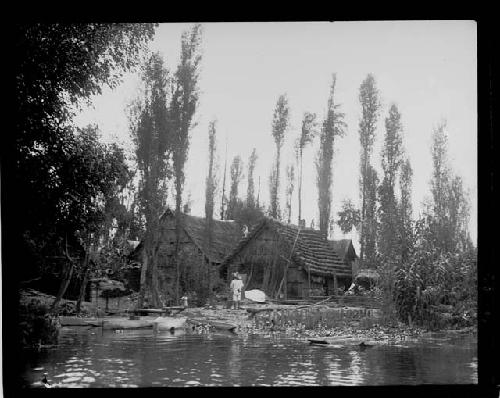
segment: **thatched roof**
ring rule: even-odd
[[[185,232],[208,258],[210,262],[219,263],[228,255],[243,235],[242,227],[234,221],[230,220],[212,220],[212,241],[210,247],[209,246],[207,235],[207,223],[205,218],[182,214],[182,221]],[[174,217],[173,213],[164,215]]]
[[[229,265],[238,253],[253,240],[257,238],[259,234],[267,228],[273,230],[281,237],[282,237],[290,248],[294,247],[292,255],[292,260],[299,264],[307,271],[313,274],[326,276],[336,274],[342,276],[350,276],[352,273],[351,269],[339,256],[328,242],[325,235],[318,230],[307,228],[303,228],[299,229],[296,225],[282,223],[269,217],[266,217],[254,227],[247,236],[240,240],[238,244],[229,256],[223,260],[222,267]]]
[[[212,241],[210,247],[208,243],[207,236],[206,222],[205,218],[190,215],[182,213],[181,218],[182,226],[184,231],[192,242],[197,246],[208,259],[211,263],[221,263],[223,259],[227,256],[239,241],[243,235],[242,227],[234,221],[230,220],[213,220],[212,225]],[[173,221],[175,218],[175,214],[172,210],[167,209],[160,218],[160,223],[164,225],[167,220]],[[131,254],[129,258],[137,258],[138,253],[142,250],[143,243],[142,241]]]
[[[329,242],[333,249],[339,256],[341,258],[346,261],[348,261],[348,258],[349,250],[352,250],[352,255],[353,257],[357,257],[351,239],[342,239],[340,240],[329,240]]]

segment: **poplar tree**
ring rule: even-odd
[[[212,225],[214,209],[214,197],[216,188],[215,167],[216,138],[216,120],[210,122],[209,127],[209,160],[208,175],[206,180],[205,203],[205,214],[207,226],[208,231],[207,232],[208,242],[210,247],[212,235]]]
[[[400,199],[398,211],[399,217],[399,227],[400,245],[402,261],[405,262],[408,258],[410,248],[411,250],[412,223],[411,225],[412,217],[412,204],[411,200],[412,190],[412,183],[413,171],[409,159],[407,158],[401,163],[401,172],[399,182],[401,199]]]
[[[402,143],[402,131],[401,116],[396,105],[393,104],[390,108],[388,117],[385,120],[385,124],[386,132],[384,138],[384,145],[382,151],[381,161],[384,174],[382,183],[378,190],[380,202],[379,214],[380,224],[380,229],[378,235],[378,252],[382,255],[385,260],[393,260],[400,252],[397,247],[398,243],[398,206],[395,191],[396,178],[399,172],[402,161],[403,152]]]
[[[275,218],[279,218],[279,194],[280,170],[281,162],[280,164],[281,151],[284,141],[284,136],[289,124],[289,110],[288,101],[286,95],[281,95],[278,99],[273,117],[272,126],[272,133],[276,146],[275,169],[271,175],[270,196],[271,197],[270,210],[271,217]]]
[[[131,129],[136,149],[136,156],[139,169],[141,173],[141,181],[139,187],[139,197],[146,223],[146,229],[144,239],[143,264],[141,273],[138,306],[142,307],[146,293],[150,293],[150,299],[153,306],[160,305],[158,286],[158,272],[157,255],[159,243],[159,220],[162,209],[162,182],[170,171],[167,162],[171,153],[170,141],[172,133],[167,122],[167,80],[168,72],[159,53],[153,53],[145,65],[142,79],[145,85],[145,103],[137,102],[132,109],[131,122]]]
[[[301,223],[302,205],[302,191],[303,169],[303,152],[306,146],[312,143],[314,138],[317,133],[316,114],[307,112],[305,112],[303,117],[301,129],[301,134],[296,143],[296,149],[298,160],[299,173],[298,180],[298,225],[302,224]]]
[[[247,207],[251,208],[255,208],[256,206],[255,192],[254,173],[256,162],[258,157],[257,156],[256,149],[254,148],[249,158],[248,165],[247,182]]]
[[[292,202],[293,193],[295,186],[295,169],[292,163],[286,168],[287,185],[286,188],[286,201],[287,219],[287,223],[291,223]]]
[[[447,152],[448,150],[447,145],[446,122],[442,122],[434,129],[432,137],[433,140],[431,148],[433,163],[433,172],[431,182],[432,205],[431,210],[431,228],[436,246],[441,250],[445,252],[453,252],[469,244],[467,226],[469,215],[469,203],[467,193],[463,186],[463,181],[461,177],[454,175],[449,166]]]
[[[227,219],[234,220],[240,203],[238,197],[239,185],[241,181],[243,173],[243,163],[240,156],[235,156],[231,165],[230,169],[230,173],[231,181],[228,207],[227,212]]]
[[[335,103],[334,94],[335,96],[336,74],[333,74],[326,115],[322,125],[320,137],[320,146],[316,163],[317,173],[318,200],[319,216],[319,223],[320,231],[327,237],[330,224],[330,220],[332,193],[331,189],[332,185],[332,164],[334,152],[334,141],[336,136],[341,137],[345,135],[346,124],[343,119],[345,115],[337,109],[341,106]]]
[[[173,161],[173,167],[176,195],[176,243],[175,247],[176,269],[176,300],[179,300],[180,267],[181,261],[179,253],[180,246],[182,195],[185,178],[184,169],[189,147],[190,131],[193,127],[193,119],[199,100],[199,89],[198,85],[201,56],[200,52],[201,36],[201,25],[196,23],[190,31],[183,32],[181,39],[181,53],[180,62],[175,73],[172,83],[172,98],[169,109],[169,121],[172,129]]]
[[[375,217],[375,212],[368,211],[368,207],[372,205],[369,195],[373,195],[373,184],[376,179],[376,173],[371,166],[370,162],[375,136],[376,125],[379,113],[380,105],[379,96],[374,77],[369,73],[366,78],[361,84],[359,94],[359,99],[362,110],[362,115],[359,124],[359,134],[361,147],[360,160],[360,178],[359,182],[360,186],[361,206],[360,241],[360,261],[362,266],[365,258],[366,247],[368,241],[373,242],[375,238],[368,235],[374,232],[371,227],[377,222],[370,217]]]

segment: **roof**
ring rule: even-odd
[[[266,217],[256,225],[255,225],[247,236],[241,239],[238,244],[228,257],[225,258],[222,264],[223,267],[229,264],[241,250],[255,238],[267,227],[271,228],[284,238],[290,248],[294,247],[292,255],[292,259],[312,274],[323,275],[351,275],[351,269],[335,251],[325,236],[321,231],[309,228],[300,228],[295,225],[282,223],[272,218]]]
[[[194,244],[200,249],[210,262],[219,263],[225,258],[239,241],[243,234],[242,228],[239,224],[232,220],[212,220],[212,242],[209,250],[208,245],[206,229],[206,219],[202,217],[194,216],[183,213],[181,213],[182,223],[183,229]],[[172,210],[167,209],[160,218],[160,223],[164,222],[166,217],[172,218],[176,216]],[[137,255],[138,251],[142,249],[143,245],[143,240],[130,256]]]
[[[350,239],[344,239],[340,240],[329,240],[329,242],[333,249],[342,259],[347,261],[348,252],[351,246],[355,257],[356,256],[357,257],[353,246],[352,245],[352,240]]]

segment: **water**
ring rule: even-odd
[[[477,347],[475,337],[469,336],[449,338],[439,337],[423,342],[375,346],[364,350],[356,346],[325,346],[309,345],[306,341],[274,336],[236,336],[229,333],[213,334],[194,334],[161,332],[155,333],[151,330],[130,330],[119,333],[97,329],[75,328],[62,328],[58,346],[44,349],[28,355],[24,379],[27,387],[41,387],[42,374],[47,373],[49,382],[61,387],[128,387],[181,386],[279,386],[310,385],[319,386],[342,385],[434,384],[477,383]]]

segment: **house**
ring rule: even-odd
[[[210,245],[208,241],[207,219],[182,213],[181,218],[180,257],[185,271],[192,265],[207,265],[218,266],[237,244],[243,235],[243,228],[233,220],[212,220],[212,239]],[[176,234],[175,229],[175,212],[168,208],[160,218],[160,246],[158,252],[158,265],[161,289],[163,284],[172,283],[172,278],[174,278]],[[129,269],[135,269],[134,276],[128,274],[128,280],[133,280],[133,290],[139,290],[140,271],[143,260],[143,242],[140,242],[130,256]]]
[[[359,270],[359,259],[354,248],[353,244],[351,239],[344,239],[340,240],[333,240],[329,241],[333,249],[346,264],[352,269],[352,274],[354,278]]]
[[[230,255],[226,257],[221,265],[221,271],[227,279],[234,271],[244,275],[245,290],[258,289],[264,290],[269,297],[292,299],[336,294],[339,285],[349,286],[352,280],[352,268],[335,251],[325,235],[318,230],[282,223],[267,216],[254,226],[247,236],[242,238]]]

